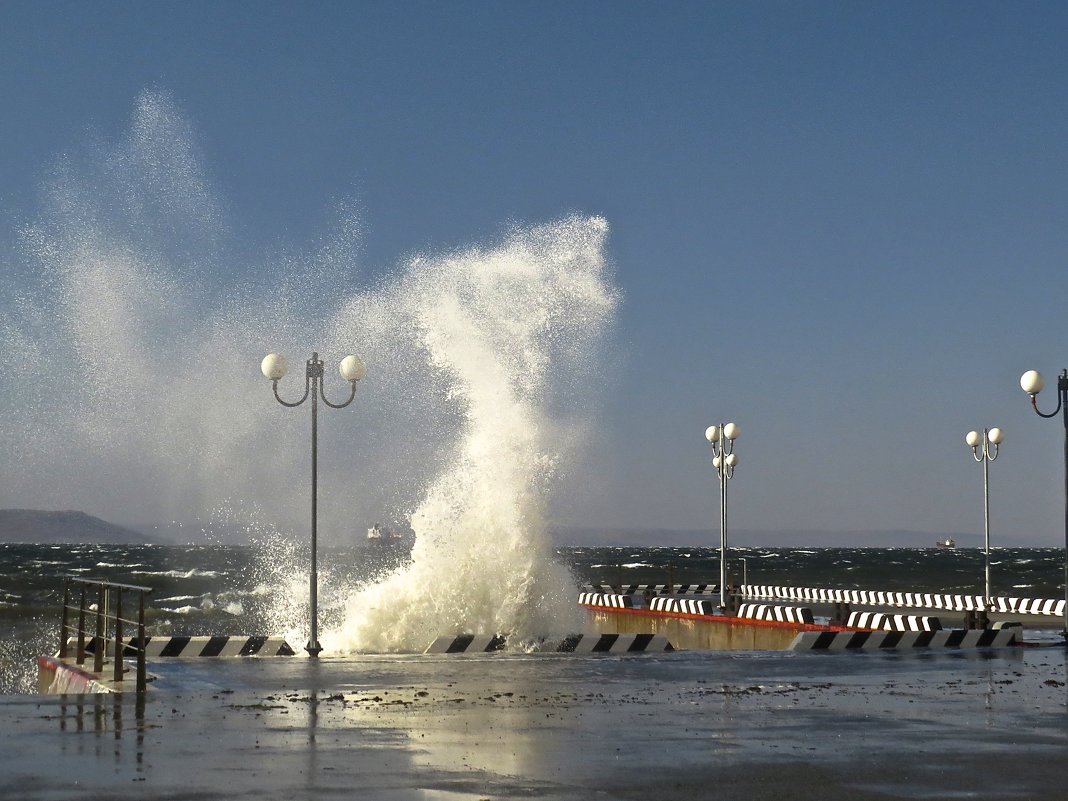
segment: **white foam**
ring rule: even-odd
[[[223,575],[219,571],[207,570],[193,568],[186,571],[179,570],[157,571],[130,571],[135,575],[160,576],[174,578],[181,578],[185,579],[196,578],[214,578]]]
[[[410,519],[417,535],[410,564],[373,586],[349,594],[343,624],[325,634],[322,642],[336,650],[389,651],[422,649],[438,635],[449,632],[509,633],[515,641],[576,629],[575,584],[565,569],[554,562],[545,517],[546,499],[561,453],[551,406],[550,378],[557,361],[580,356],[609,320],[615,299],[604,277],[603,243],[607,228],[600,218],[571,218],[557,224],[516,232],[497,248],[413,262],[388,293],[399,326],[413,325],[424,345],[426,365],[442,378],[448,398],[455,403],[459,423],[447,460]]]

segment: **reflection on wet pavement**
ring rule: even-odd
[[[13,779],[0,788],[0,799],[318,797],[333,795],[396,799],[466,798],[645,799],[667,793],[686,798],[1061,798],[1068,773],[1068,722],[1063,648],[987,652],[819,654],[689,652],[632,656],[476,655],[219,660],[181,661],[165,665],[146,705],[110,697],[10,697],[3,700],[4,736],[0,770]]]

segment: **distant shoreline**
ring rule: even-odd
[[[136,530],[113,524],[83,512],[70,510],[56,511],[21,509],[1,509],[0,514],[0,542],[11,544],[33,544],[37,545],[102,543],[126,545],[143,544],[159,544],[158,540]]]
[[[199,523],[115,524],[80,511],[71,510],[57,511],[22,509],[0,509],[0,544],[76,544],[80,543],[181,545],[188,544],[249,544],[245,528]],[[958,549],[981,548],[981,535],[976,532],[924,532],[907,530],[831,531],[809,530],[755,530],[740,529],[730,531],[730,547],[735,548],[765,547],[770,548],[934,548],[938,541],[950,538],[956,541]],[[550,528],[551,541],[555,547],[636,547],[719,548],[719,530],[594,527],[559,525]],[[1064,545],[1024,543],[1005,540],[994,543],[993,548],[1058,548]],[[364,544],[357,537],[344,543],[326,535],[323,547],[350,547]]]

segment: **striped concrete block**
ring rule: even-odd
[[[796,651],[823,651],[876,650],[918,648],[959,648],[1004,647],[1014,645],[1018,641],[1019,629],[989,630],[943,630],[929,632],[893,631],[878,630],[849,632],[802,632],[797,635],[789,648]]]
[[[293,648],[282,637],[212,636],[172,636],[168,637],[145,637],[145,657],[226,657],[249,656],[294,656]],[[135,657],[137,653],[137,637],[131,637],[123,639],[123,656]],[[86,642],[86,653],[94,654],[94,644],[92,640]],[[67,642],[76,646],[76,640],[72,638]]]
[[[663,591],[665,585],[631,584],[616,586],[604,584],[588,585],[582,587],[583,591],[604,594],[638,595],[643,594],[647,591],[657,594]]]
[[[675,610],[681,613],[707,615],[713,614],[716,608],[716,603],[710,600],[686,598],[675,598],[674,601]]]
[[[1065,599],[1038,599],[995,597],[991,599],[993,611],[1005,613],[1012,613],[1055,616],[1063,617],[1065,608]]]
[[[805,607],[799,607],[759,604],[742,603],[739,607],[737,616],[750,619],[780,622],[810,624],[814,623],[812,609]]]
[[[991,628],[997,630],[1016,629],[1018,634],[1018,638],[1022,640],[1023,635],[1022,630],[1022,623],[1014,621],[996,621],[991,624]]]
[[[938,617],[922,616],[896,615],[878,612],[855,611],[850,614],[846,627],[898,631],[935,631],[943,629]]]
[[[580,591],[584,592],[604,594],[615,594],[619,589],[622,594],[635,594],[639,591],[638,588],[645,585],[624,585],[618,588],[605,584],[590,584],[582,587]]]
[[[483,653],[499,651],[505,649],[506,639],[500,635],[487,636],[483,635],[461,634],[457,635],[439,637],[423,652],[427,654],[448,653]]]
[[[674,585],[673,590],[674,594],[681,595],[707,595],[718,594],[720,587],[716,584],[686,584],[684,585]]]
[[[631,608],[635,605],[633,597],[628,595],[586,592],[579,593],[578,603],[581,605],[600,606],[615,608]]]
[[[556,652],[579,653],[621,653],[674,651],[674,648],[664,635],[656,634],[578,634],[570,635],[554,647],[540,650],[551,650]]]
[[[952,611],[982,611],[987,608],[987,601],[981,595],[966,595],[860,590],[840,590],[820,588],[804,588],[763,585],[743,585],[740,590],[743,597],[757,600],[766,599],[784,600],[800,602],[844,603],[856,605],[925,608]],[[990,610],[995,612],[1056,616],[1064,616],[1065,599],[1041,599],[994,597],[989,600]]]
[[[649,610],[688,614],[711,615],[716,611],[716,605],[713,601],[697,599],[677,598],[665,596],[651,598],[649,605]]]
[[[650,600],[649,605],[649,609],[655,611],[661,611],[666,612],[673,611],[671,602],[675,599],[670,597],[665,596],[661,597],[655,597]]]
[[[968,595],[944,595],[921,593],[873,593],[876,598],[875,603],[883,603],[882,597],[885,597],[885,605],[897,607],[916,607],[937,609],[951,611],[981,611],[984,607],[984,600],[982,596]]]
[[[572,634],[561,640],[543,641],[534,648],[535,652],[548,653],[627,653],[661,651],[674,651],[673,647],[664,635],[655,634]],[[425,654],[491,653],[506,650],[506,637],[498,635],[492,636],[464,634],[437,638],[426,650]]]
[[[647,592],[654,595],[668,594],[673,595],[708,595],[717,594],[719,590],[717,584],[693,584],[677,585],[655,584],[631,584],[618,587],[601,584],[599,585],[585,585],[582,591],[609,594],[643,595]]]

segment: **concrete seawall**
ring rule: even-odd
[[[815,623],[811,609],[770,604],[742,604],[737,613],[721,613],[708,603],[657,597],[646,607],[640,606],[629,596],[584,593],[579,602],[596,630],[633,634],[662,635],[678,650],[821,650],[1002,647],[1022,644],[1022,627],[1017,623],[995,623],[990,626],[945,630],[937,617],[877,613],[851,613],[848,625]]]
[[[841,628],[808,624],[758,620],[733,617],[664,612],[645,609],[619,609],[586,606],[591,621],[599,631],[663,634],[675,648],[690,650],[787,650],[800,632],[845,631]]]

